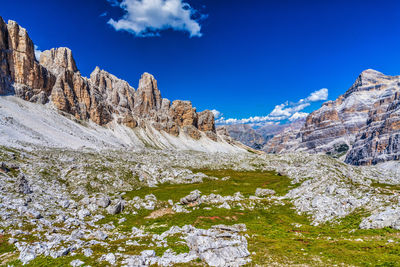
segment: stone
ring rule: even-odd
[[[24,265],[28,263],[36,258],[36,254],[33,250],[27,249],[21,252],[18,259],[24,264]]]
[[[260,197],[264,197],[270,195],[274,195],[275,193],[275,191],[270,189],[267,189],[257,188],[255,192],[255,196]]]
[[[107,208],[111,203],[111,201],[109,197],[104,195],[101,196],[96,200],[96,204],[101,207],[103,208]]]
[[[81,208],[78,212],[78,217],[82,220],[87,217],[91,215],[90,211],[88,209],[84,208],[82,210]]]
[[[109,253],[104,255],[99,259],[102,261],[106,261],[112,265],[114,265],[116,262],[116,258],[114,254],[113,253]]]
[[[124,208],[124,206],[122,202],[123,201],[117,201],[119,202],[115,204],[110,206],[107,208],[107,212],[112,215],[118,214],[122,212]]]
[[[96,239],[102,240],[106,240],[108,237],[108,235],[102,231],[99,230],[95,232],[95,235]]]
[[[195,203],[200,204],[201,202],[200,203],[201,192],[199,190],[195,190],[191,192],[190,193],[190,194],[180,199],[180,203],[186,205]]]
[[[68,200],[62,200],[60,204],[62,207],[66,209],[67,208],[70,206],[70,201]]]
[[[360,224],[360,228],[363,229],[379,229],[387,227],[390,227],[394,229],[399,230],[400,228],[400,207],[389,207],[384,210],[385,211],[375,213],[368,217],[363,219],[361,223]]]
[[[88,248],[87,248],[83,250],[83,253],[85,257],[89,257],[92,256],[93,252],[92,249]]]
[[[94,203],[92,203],[88,205],[87,208],[90,212],[95,212],[98,208],[98,206]]]
[[[72,261],[71,260],[70,265],[74,267],[82,266],[84,263],[84,262],[78,259]]]
[[[17,191],[22,194],[28,194],[32,193],[32,191],[29,186],[27,179],[26,179],[24,174],[22,172],[18,175],[17,179],[16,184],[17,182]]]
[[[218,226],[213,229],[206,230],[200,229],[195,229],[189,232],[185,239],[191,251],[195,252],[201,260],[205,261],[209,266],[240,266],[248,263],[252,260],[249,258],[250,254],[247,248],[247,242],[246,238],[238,234],[237,230],[242,228],[241,226],[237,228],[235,227],[231,228],[231,227]]]
[[[219,206],[218,207],[218,208],[231,209],[230,205],[226,202],[224,202]]]
[[[13,244],[17,242],[18,242],[18,240],[14,238],[9,238],[8,242],[9,244]]]
[[[3,172],[7,173],[11,171],[10,170],[6,164],[7,163],[1,162],[0,163],[0,171]]]
[[[146,258],[150,257],[154,257],[156,254],[154,250],[145,250],[141,252],[141,256],[145,257]]]

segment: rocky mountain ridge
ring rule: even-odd
[[[266,142],[265,138],[249,125],[243,124],[234,124],[232,125],[227,125],[219,126],[218,129],[225,131],[235,140],[236,140],[246,145],[255,149],[260,149],[264,146]]]
[[[90,120],[101,126],[109,126],[115,123],[133,129],[150,127],[176,137],[183,133],[196,141],[203,137],[216,141],[221,141],[216,132],[213,113],[207,110],[198,113],[189,101],[176,100],[172,102],[166,98],[162,98],[155,79],[150,73],[143,73],[136,90],[125,81],[97,67],[91,74],[89,78],[83,77],[79,71],[70,49],[64,47],[48,50],[41,53],[39,62],[35,58],[34,45],[26,30],[11,20],[6,24],[0,16],[0,95],[15,95],[27,101],[43,104],[49,103],[62,113],[71,114],[78,120],[86,121]]]
[[[218,130],[225,131],[231,138],[244,144],[254,149],[262,151],[269,140],[270,140],[275,136],[285,131],[287,131],[301,128],[304,124],[305,119],[300,119],[289,123],[281,124],[267,124],[260,127],[254,127],[248,124],[235,124],[223,125],[217,126]]]
[[[276,136],[265,145],[264,150],[269,153],[281,153],[295,151],[304,151],[312,153],[325,153],[343,158],[346,163],[357,165],[369,165],[390,160],[398,160],[400,151],[399,147],[400,127],[400,76],[388,76],[374,70],[369,69],[362,72],[351,87],[342,95],[335,100],[324,103],[321,108],[311,113],[307,118],[303,126],[299,129],[290,129]]]

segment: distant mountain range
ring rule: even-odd
[[[296,127],[300,125],[300,128],[304,123],[304,118],[291,123],[283,124],[273,124],[255,128],[249,125],[245,124],[237,124],[218,126],[218,129],[222,129],[226,130],[233,139],[239,141],[248,146],[258,150],[263,150],[268,141],[278,134],[282,132],[286,129]]]
[[[268,130],[263,133],[261,129],[251,129],[247,126],[230,125],[224,126],[233,137],[254,148],[261,149],[268,153],[284,153],[298,151],[304,151],[310,153],[325,153],[334,157],[342,159],[346,162],[355,165],[370,165],[391,160],[399,160],[400,154],[400,76],[388,76],[374,70],[369,69],[362,72],[351,87],[342,95],[334,101],[325,102],[320,109],[313,112],[303,121],[298,121],[293,124],[285,124],[273,132]],[[273,135],[272,139],[268,134]]]

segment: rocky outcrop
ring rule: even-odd
[[[139,81],[138,89],[136,90],[125,81],[97,67],[91,74],[89,78],[83,77],[79,71],[70,49],[64,47],[43,51],[40,57],[40,63],[35,59],[34,46],[25,29],[21,28],[16,22],[10,20],[7,25],[0,17],[0,95],[15,94],[25,100],[35,102],[46,103],[50,100],[51,104],[61,112],[73,115],[77,120],[90,120],[100,125],[105,125],[114,121],[133,129],[137,127],[145,128],[150,125],[156,129],[177,136],[182,132],[197,140],[204,136],[217,141],[213,114],[209,111],[197,113],[190,101],[183,101],[177,100],[172,103],[167,99],[163,99],[154,76],[148,73],[144,73]]]
[[[207,132],[208,131],[215,132],[214,115],[211,111],[207,110],[203,111],[198,113],[198,126],[199,130]]]
[[[144,73],[141,77],[137,91],[135,95],[136,102],[135,103],[135,113],[142,116],[151,115],[152,111],[157,111],[161,109],[162,100],[160,92],[157,85],[157,82],[152,75],[148,73]]]
[[[357,165],[369,165],[388,160],[396,160],[400,158],[400,88],[400,76],[388,76],[371,69],[362,72],[347,92],[334,101],[329,101],[323,104],[321,108],[311,113],[307,118],[303,127],[298,130],[286,131],[276,136],[266,144],[265,151],[273,153],[279,153],[293,151],[305,151],[315,153],[320,152],[343,158],[345,162]]]
[[[45,103],[48,99],[55,81],[55,77],[36,61],[34,51],[34,46],[25,29],[21,27],[14,21],[8,21],[7,25],[0,16],[0,95],[10,94],[14,94],[28,101],[35,102]]]
[[[172,104],[170,111],[170,113],[173,119],[177,125],[181,127],[184,126],[191,126],[189,125],[196,126],[197,124],[197,116],[196,109],[192,107],[191,101],[187,101],[175,100]]]
[[[78,70],[74,59],[72,55],[72,51],[69,49],[65,47],[61,47],[55,49],[53,48],[50,50],[43,51],[40,56],[40,63],[48,69],[49,69],[57,74],[64,71],[64,70],[68,70],[72,72],[77,72]]]

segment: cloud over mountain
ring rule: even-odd
[[[193,8],[187,3],[182,0],[124,0],[120,3],[116,1],[108,0],[112,6],[117,6],[124,10],[125,14],[120,19],[116,20],[111,18],[108,22],[116,31],[127,31],[139,37],[145,37],[158,36],[160,31],[170,29],[178,31],[185,31],[189,33],[191,37],[202,37],[201,27],[197,19],[193,19],[196,14],[198,18],[199,12]]]
[[[310,105],[312,102],[323,101],[328,99],[328,88],[323,88],[313,92],[307,97],[296,102],[291,102],[287,101],[281,104],[275,106],[275,107],[268,115],[264,116],[256,116],[248,118],[240,119],[233,118],[225,119],[223,116],[216,120],[216,124],[259,124],[269,122],[277,122],[286,120],[293,121],[306,117],[309,114],[301,111]]]

